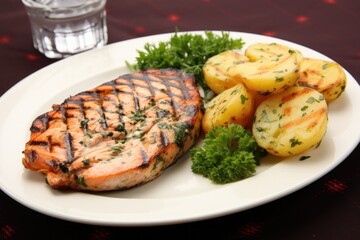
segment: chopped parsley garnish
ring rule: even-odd
[[[89,119],[84,119],[80,121],[80,127],[85,130],[89,127],[88,126]]]
[[[82,160],[82,163],[86,166],[90,164],[90,159],[86,159]]]
[[[305,111],[308,107],[309,106],[305,105],[301,108],[301,111]]]
[[[84,135],[90,138],[92,138],[92,136],[88,131],[88,122],[91,120],[87,119],[84,119],[80,121],[80,128],[82,128],[84,132]]]
[[[244,104],[245,104],[246,100],[248,100],[248,98],[247,98],[243,95],[241,94],[240,98],[241,96],[241,103]]]
[[[190,134],[189,130],[188,129],[189,127],[187,123],[177,123],[173,125],[173,129],[175,133],[175,142],[179,147],[183,147],[187,138]]]
[[[294,137],[289,140],[291,144],[291,147],[295,147],[296,145],[300,145],[303,143]]]
[[[159,163],[162,163],[163,166],[161,167],[164,168],[165,166],[165,159],[163,157],[159,156],[157,156],[155,160],[155,165],[154,163],[153,168],[152,170],[156,169]]]
[[[59,165],[58,165],[62,172],[64,173],[68,173],[69,171],[68,167],[63,163],[59,163]]]
[[[313,97],[311,97],[305,102],[312,104],[310,103],[319,102],[318,100]]]
[[[263,132],[265,130],[261,127],[256,127],[256,130],[259,132]]]
[[[127,134],[127,132],[125,128],[125,123],[120,123],[115,129],[115,131],[124,133],[125,137]]]
[[[104,138],[113,136],[114,133],[112,132],[104,132],[102,135]]]
[[[276,77],[275,80],[275,82],[282,82],[284,79],[284,77]]]
[[[302,161],[307,159],[311,157],[312,156],[301,156],[299,160]]]
[[[139,110],[135,111],[137,112],[132,112],[133,115],[128,117],[130,118],[130,119],[135,121],[137,122],[141,121],[145,121],[146,117],[146,116],[143,111]]]
[[[81,185],[85,187],[87,187],[87,185],[85,181],[85,178],[81,176],[75,176],[76,178],[77,183],[80,185]]]

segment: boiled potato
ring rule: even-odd
[[[249,59],[242,54],[237,51],[233,50],[229,50],[214,56],[208,59],[203,68],[204,77],[207,84],[211,90],[218,94],[225,90],[234,86],[240,82],[233,76],[229,75],[229,69],[235,66],[244,62],[249,62]]]
[[[202,121],[202,127],[205,132],[209,132],[213,127],[218,126],[225,126],[231,123],[236,123],[241,125],[245,128],[251,123],[254,111],[254,101],[253,97],[243,84],[239,83],[231,88],[229,88],[213,98],[208,104],[205,111]]]
[[[323,94],[327,102],[330,102],[335,99],[339,97],[345,89],[346,85],[346,76],[344,71],[342,67],[337,63],[318,59],[305,58],[300,65],[299,74],[299,78],[297,81],[297,85],[313,88]]]
[[[239,64],[229,69],[229,75],[243,82],[249,90],[256,92],[261,95],[266,95],[275,94],[285,90],[295,84],[298,77],[298,57],[294,50],[273,55],[268,53],[267,56],[256,58],[256,54],[249,55],[253,61]],[[256,50],[251,51],[252,47],[251,45],[246,51],[248,54]],[[268,44],[269,48],[274,45]]]
[[[253,62],[257,61],[261,59],[267,59],[274,56],[280,56],[284,54],[295,54],[297,59],[298,64],[299,63],[303,60],[303,56],[301,52],[300,51],[286,46],[281,44],[273,43],[255,43],[257,44],[253,44],[247,48],[245,52],[245,56],[247,57]]]
[[[296,155],[304,152],[307,150],[319,145],[327,129],[328,117],[328,113],[327,104],[323,95],[317,91],[311,88],[299,86],[294,86],[283,92],[270,96],[261,103],[256,110],[252,130],[253,134],[258,144],[272,154],[281,157],[286,157]]]

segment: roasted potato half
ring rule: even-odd
[[[203,68],[204,77],[207,84],[211,90],[218,94],[222,92],[227,89],[232,87],[239,83],[239,80],[235,78],[229,74],[229,70],[235,66],[241,64],[245,62],[249,62],[249,59],[242,54],[235,50],[229,50],[214,56],[208,59]]]
[[[231,123],[235,123],[241,125],[245,128],[250,124],[251,124],[254,111],[254,99],[252,95],[242,83],[240,83],[228,89],[216,96],[207,104],[204,115],[202,121],[202,127],[205,132],[209,132],[213,127],[218,126],[226,126]]]
[[[229,69],[229,75],[233,76],[243,82],[249,90],[256,92],[261,95],[269,95],[278,93],[294,85],[298,77],[298,58],[295,51],[289,51],[277,54],[270,54],[264,51],[264,55],[259,54],[260,50],[251,46],[246,51],[253,61],[247,62],[235,66]],[[268,48],[270,48],[274,45],[268,44]]]
[[[289,54],[295,54],[297,59],[298,64],[299,63],[303,60],[303,56],[301,52],[300,51],[281,44],[273,43],[255,43],[257,44],[253,44],[247,48],[245,52],[245,56],[247,57],[253,62],[257,61],[261,59],[267,59],[274,56],[279,56]]]
[[[271,154],[281,157],[286,157],[299,154],[319,145],[327,129],[328,117],[328,111],[327,104],[323,95],[317,91],[311,88],[299,86],[294,86],[283,92],[272,96],[264,100],[258,107],[255,112],[252,130],[254,136],[258,144],[265,149]]]
[[[299,76],[297,81],[297,85],[309,87],[314,89],[318,91],[323,94],[327,102],[330,102],[339,97],[345,89],[347,81],[345,72],[341,66],[338,63],[317,59],[306,58],[300,63]]]

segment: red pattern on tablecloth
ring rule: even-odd
[[[15,236],[15,232],[14,227],[8,224],[4,225],[6,226],[1,227],[0,239],[3,240],[8,240]]]
[[[10,37],[8,36],[1,36],[0,39],[0,43],[2,44],[6,44],[10,42]]]

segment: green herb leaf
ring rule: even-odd
[[[82,163],[86,166],[90,164],[90,159],[86,159],[82,160]]]
[[[249,177],[250,176],[255,173],[256,167],[259,163],[260,158],[266,154],[266,151],[258,146],[253,136],[241,126],[236,124],[229,124],[228,127],[214,127],[213,130],[206,134],[203,144],[203,146],[194,148],[190,151],[190,155],[192,163],[192,171],[195,173],[200,174],[216,183],[221,184],[232,182]]]
[[[81,176],[75,176],[76,178],[77,183],[80,185],[81,185],[85,187],[87,187],[87,185],[85,181],[85,178]]]
[[[299,160],[302,161],[307,159],[311,157],[312,156],[301,156]]]
[[[294,137],[290,139],[289,142],[291,143],[291,147],[295,147],[296,145],[300,145],[303,143]]]

